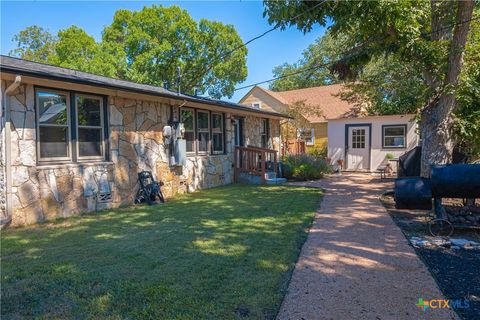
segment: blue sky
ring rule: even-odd
[[[134,2],[126,1],[84,2],[62,1],[51,2],[41,1],[28,2],[24,1],[1,1],[1,53],[6,54],[17,45],[11,40],[15,34],[30,25],[36,24],[45,28],[55,35],[58,30],[74,25],[79,26],[96,39],[100,40],[103,27],[110,24],[115,11],[119,9],[140,10],[144,5],[160,4],[167,6],[175,4],[187,10],[196,21],[202,18],[219,21],[226,24],[233,24],[245,42],[271,28],[263,14],[263,2],[259,1],[182,1],[154,2],[140,1]],[[318,37],[324,34],[325,29],[318,26],[309,33],[305,34],[295,28],[290,28],[284,31],[276,30],[248,45],[248,54],[247,58],[248,76],[245,82],[237,87],[272,78],[272,68],[285,62],[294,62],[300,58],[302,51]],[[237,91],[231,100],[238,101],[249,89]]]

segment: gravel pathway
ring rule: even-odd
[[[279,313],[276,319],[389,319],[457,319],[456,313],[448,309],[428,309],[424,311],[415,306],[419,298],[428,299],[445,299],[430,274],[379,201],[379,196],[390,186],[392,182],[382,182],[366,174],[345,174],[341,176],[333,175],[319,181],[301,184],[325,188],[326,193],[299,258]]]

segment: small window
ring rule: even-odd
[[[101,98],[93,96],[77,95],[75,100],[76,104],[77,117],[78,157],[82,159],[89,159],[103,157],[104,152],[103,139],[103,103]]]
[[[353,129],[352,132],[352,148],[355,149],[364,149],[365,147],[365,129]]]
[[[195,126],[194,115],[195,113],[193,109],[182,109],[181,112],[181,121],[184,125],[185,131],[185,135],[184,135],[186,142],[186,152],[189,153],[194,153],[195,151]]]
[[[208,153],[209,149],[210,133],[209,116],[209,112],[207,111],[197,111],[197,125],[198,153],[204,153],[202,154]]]
[[[385,125],[382,130],[382,134],[383,148],[406,148],[406,125]]]
[[[261,102],[254,102],[253,104],[252,102],[252,107],[257,109],[261,109]]]
[[[67,160],[71,159],[70,142],[70,111],[69,96],[67,93],[48,91],[39,91],[36,93],[38,109],[38,125],[39,137],[38,150],[40,160]]]
[[[306,128],[302,129],[299,129],[298,136],[298,138],[306,142],[305,143],[305,144],[310,146],[314,145],[314,128]]]
[[[267,148],[268,146],[269,127],[269,123],[268,119],[262,119],[262,124],[260,133],[261,141],[261,147],[263,148]]]
[[[224,141],[223,120],[223,114],[217,113],[212,113],[212,141],[213,153],[219,154],[224,152]]]

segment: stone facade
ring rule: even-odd
[[[162,190],[167,199],[178,193],[192,192],[198,189],[233,183],[233,147],[234,139],[231,120],[233,115],[225,112],[225,154],[217,155],[187,157],[186,166],[169,167],[169,148],[164,144],[163,127],[178,114],[178,109],[168,104],[155,101],[130,99],[114,96],[108,96],[108,108],[110,137],[108,143],[108,161],[97,162],[45,165],[37,163],[35,116],[34,103],[34,87],[30,84],[20,85],[14,95],[9,97],[12,114],[12,194],[12,225],[25,225],[73,215],[81,212],[111,208],[132,204],[138,187],[137,174],[143,170],[151,171],[156,179],[164,183]],[[260,146],[257,132],[260,118],[248,116],[245,122],[245,136],[249,144]],[[278,120],[270,120],[271,136],[268,146],[275,147],[279,146],[278,127]],[[112,198],[105,202],[100,199],[100,195],[109,194]],[[2,83],[2,88],[9,83]]]
[[[0,124],[0,221],[4,221],[7,219],[6,212],[6,195],[5,164],[5,151],[4,147],[5,135],[3,128],[3,121]],[[4,81],[1,81],[1,92],[4,92],[5,88],[4,87],[5,84]],[[0,99],[1,103],[0,109],[3,111],[3,99]]]

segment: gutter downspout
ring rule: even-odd
[[[6,219],[0,221],[0,226],[3,226],[11,222],[12,218],[12,181],[11,158],[11,117],[9,96],[11,96],[16,89],[20,86],[22,80],[21,76],[17,75],[13,83],[5,90],[4,97],[5,115],[4,113],[5,121],[5,149],[5,174],[6,196]]]

